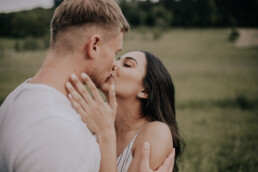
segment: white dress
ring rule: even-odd
[[[130,165],[133,159],[132,154],[132,147],[137,137],[137,136],[141,130],[142,128],[137,132],[137,133],[129,144],[120,155],[117,159],[117,172],[127,172]]]

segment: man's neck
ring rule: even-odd
[[[65,87],[66,82],[70,81],[70,77],[73,73],[78,75],[81,72],[74,70],[74,65],[69,63],[69,61],[67,57],[63,57],[57,58],[59,57],[52,57],[49,53],[48,55],[42,66],[36,74],[29,82],[32,83],[37,83],[47,85],[52,87],[56,89],[66,96],[67,96],[68,93]]]

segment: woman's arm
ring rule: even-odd
[[[133,160],[130,166],[128,171],[133,172],[133,171],[137,171],[141,165],[140,164],[142,156],[142,147],[144,146],[145,142],[149,142],[151,146],[150,149],[150,161],[149,159],[150,166],[152,170],[156,170],[165,160],[167,156],[171,153],[173,146],[172,138],[171,133],[169,127],[165,124],[161,122],[156,121],[149,124],[143,128],[137,137],[132,149],[133,156]]]
[[[117,166],[116,159],[117,161],[116,154],[116,137],[115,132],[112,132],[112,133],[105,135],[108,137],[105,137],[105,136],[100,139],[99,138],[99,143],[101,155],[100,172],[116,172],[117,170]]]
[[[71,79],[73,84],[78,91],[78,93],[70,83],[66,84],[67,89],[69,92],[68,96],[72,104],[75,109],[81,116],[82,121],[86,123],[88,128],[94,133],[96,134],[99,143],[101,154],[100,172],[113,172],[117,171],[116,160],[116,136],[115,131],[114,124],[116,113],[117,104],[116,102],[114,86],[111,86],[109,93],[109,105],[104,101],[100,95],[95,85],[91,80],[86,74],[82,74],[83,79],[91,91],[92,98],[87,90],[76,76],[72,74]]]

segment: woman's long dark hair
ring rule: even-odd
[[[175,159],[174,168],[173,172],[177,172],[179,170],[178,163],[182,154],[185,144],[183,140],[180,136],[178,130],[176,119],[175,100],[175,89],[171,77],[169,73],[161,61],[151,53],[144,51],[140,51],[145,54],[146,60],[147,61],[146,74],[143,80],[144,85],[148,94],[148,99],[141,99],[142,103],[142,112],[144,117],[150,121],[160,121],[165,123],[169,126],[172,136],[173,140],[173,144],[176,151]]]

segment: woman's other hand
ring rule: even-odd
[[[135,171],[142,172],[172,172],[174,165],[175,149],[173,148],[172,152],[171,152],[159,168],[155,171],[153,171],[150,167],[150,161],[149,163],[150,155],[150,144],[147,142],[145,142],[142,149],[141,156],[141,160],[139,168]]]

